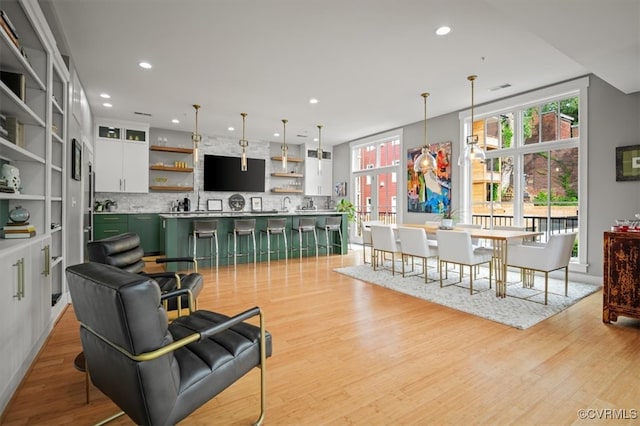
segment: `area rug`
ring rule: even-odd
[[[489,290],[488,270],[482,267],[473,283],[474,295],[469,295],[468,267],[461,283],[454,285],[449,285],[459,280],[456,272],[450,271],[447,280],[442,282],[445,287],[441,288],[438,280],[425,284],[423,277],[409,276],[404,278],[400,275],[392,276],[390,270],[373,270],[370,265],[357,265],[334,269],[337,272],[365,282],[378,285],[386,288],[497,322],[520,329],[526,329],[566,309],[581,299],[599,290],[602,286],[569,281],[568,297],[564,297],[564,280],[549,278],[548,304],[544,306],[544,277],[537,274],[534,289],[524,288],[519,280],[519,271],[508,272],[507,298],[498,298],[495,294],[495,282]],[[439,278],[438,272],[434,269],[429,271],[429,278]],[[397,264],[397,272],[401,266]],[[389,268],[390,263],[384,267]]]

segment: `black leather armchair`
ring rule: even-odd
[[[271,335],[265,330],[263,314],[259,306],[231,317],[213,312],[200,310],[178,318],[169,324],[166,312],[161,305],[161,294],[155,282],[147,276],[132,273],[107,265],[91,262],[67,267],[66,273],[75,314],[79,321],[82,345],[92,382],[138,425],[174,425],[256,367],[261,367],[261,411],[256,424],[262,424],[265,412],[265,361],[272,353]],[[245,323],[247,319],[259,316],[260,326]]]
[[[144,273],[145,262],[143,261],[144,251],[140,244],[140,237],[134,233],[125,233],[100,240],[96,240],[88,243],[88,256],[90,261],[110,265],[134,273]],[[182,307],[191,306],[197,308],[197,298],[203,286],[203,278],[197,271],[197,263],[193,258],[186,257],[182,258],[157,258],[155,263],[186,262],[193,263],[195,272],[187,274],[181,273],[145,273],[156,281],[163,294],[179,289],[186,289],[189,293],[166,299],[165,308],[170,311],[175,310],[181,311]],[[191,296],[194,301],[189,301]]]

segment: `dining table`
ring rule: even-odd
[[[522,241],[534,239],[543,234],[542,232],[521,230],[503,230],[479,228],[455,227],[445,229],[463,232],[467,232],[474,238],[488,240],[492,242],[491,246],[493,250],[493,269],[495,274],[496,290],[496,296],[502,298],[506,297],[507,289],[507,261],[509,243],[515,241]],[[437,229],[444,229],[430,224],[403,224],[399,226],[424,228],[428,235],[436,235]]]

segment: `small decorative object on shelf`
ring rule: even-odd
[[[30,217],[30,213],[24,208],[20,206],[17,206],[9,212],[9,218],[13,223],[18,224],[26,224]]]
[[[13,165],[7,164],[2,165],[2,179],[6,180],[8,187],[13,188],[15,193],[20,194],[20,184],[21,182],[19,174],[19,169]]]

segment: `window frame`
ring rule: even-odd
[[[587,205],[588,183],[587,173],[588,157],[588,96],[589,76],[573,80],[486,104],[474,108],[474,121],[483,120],[491,116],[511,112],[515,113],[514,138],[511,147],[494,150],[487,152],[487,158],[497,158],[505,156],[514,156],[514,173],[518,176],[522,176],[523,168],[520,156],[529,153],[557,149],[578,147],[578,173],[579,178],[578,187],[578,208],[579,214],[578,237],[579,251],[577,260],[570,263],[570,270],[587,273],[587,255],[588,251],[587,240],[588,209]],[[579,97],[579,137],[549,142],[541,142],[534,144],[524,145],[522,138],[522,116],[521,112],[531,107],[567,98],[574,96]],[[471,193],[471,175],[469,165],[460,167],[460,187],[458,203],[461,216],[460,221],[470,221],[472,204]],[[459,112],[459,152],[463,152],[467,134],[470,128],[471,109]],[[514,204],[514,219],[519,221],[522,216],[521,202]],[[520,182],[521,178],[514,181]]]

